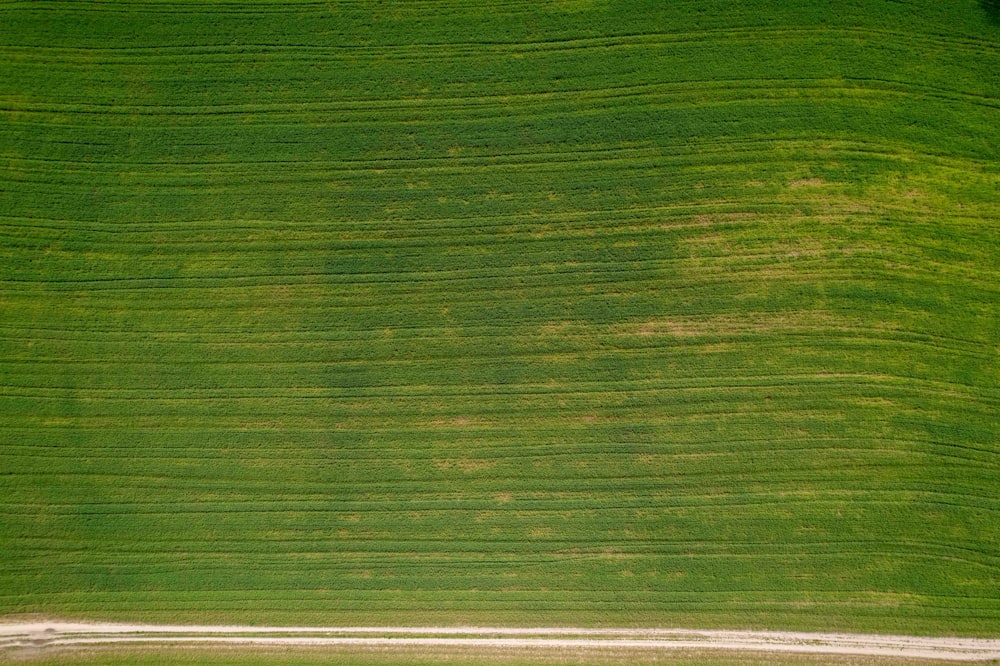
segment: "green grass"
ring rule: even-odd
[[[432,650],[425,647],[418,649],[385,648],[379,649],[282,648],[266,647],[248,648],[215,646],[210,649],[197,647],[173,648],[106,647],[37,651],[25,650],[16,654],[16,662],[41,666],[178,666],[189,664],[204,666],[256,666],[260,665],[311,666],[318,664],[345,666],[452,666],[616,666],[636,664],[664,664],[672,666],[847,666],[940,666],[943,661],[902,658],[775,653],[745,654],[720,651],[697,651],[613,650],[595,651],[506,649],[502,650],[465,650],[458,648]]]
[[[987,2],[934,0],[582,2],[65,2],[43,0],[0,5],[0,614],[196,622],[589,624],[995,634],[1000,623],[1000,168],[1000,30]]]

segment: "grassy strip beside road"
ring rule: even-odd
[[[20,663],[38,666],[180,666],[190,664],[213,666],[248,665],[310,666],[334,663],[340,666],[490,666],[497,664],[504,666],[615,666],[635,664],[664,664],[675,666],[941,666],[939,660],[813,655],[722,653],[714,651],[679,651],[666,656],[656,652],[638,651],[585,652],[561,650],[553,654],[535,649],[495,651],[413,648],[371,650],[354,648],[335,649],[325,648],[222,648],[218,647],[142,648],[116,646],[84,649],[78,648],[19,654]]]

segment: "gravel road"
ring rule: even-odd
[[[513,628],[505,627],[274,627],[89,623],[50,621],[21,623],[0,623],[0,650],[108,644],[144,644],[148,645],[213,644],[332,646],[428,646],[496,649],[513,648],[561,649],[724,650],[881,656],[975,662],[1000,659],[1000,639],[825,633],[669,629],[621,629],[557,627]]]

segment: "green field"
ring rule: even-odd
[[[365,624],[643,625],[997,635],[1000,611],[1000,7],[975,0],[343,1],[0,1],[0,614],[190,622]]]
[[[26,652],[19,655],[19,663],[37,666],[187,666],[312,666],[335,664],[339,666],[643,666],[668,664],[672,666],[818,666],[942,666],[942,661],[881,657],[782,654],[770,653],[757,654],[677,652],[666,655],[652,651],[621,652],[612,650],[598,653],[569,651],[535,651],[514,650],[495,652],[469,651],[387,650],[380,651],[341,649],[332,651],[328,649],[222,648],[217,646],[210,649],[193,647],[169,649],[113,648],[94,648],[82,651],[57,651],[51,654]]]

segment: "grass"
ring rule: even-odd
[[[182,622],[653,625],[987,635],[1000,626],[1000,424],[1000,207],[998,203],[1000,53],[994,16],[977,0],[823,3],[810,1],[462,3],[276,2],[39,2],[0,3],[0,458],[0,614]]]
[[[450,665],[479,666],[498,664],[506,666],[616,666],[623,664],[668,664],[672,666],[766,666],[774,663],[783,666],[926,666],[945,663],[937,660],[829,655],[801,655],[781,653],[745,654],[714,651],[672,651],[666,654],[654,651],[632,650],[621,651],[525,650],[516,649],[483,651],[457,649],[421,650],[384,648],[380,650],[295,648],[287,649],[268,647],[249,649],[215,646],[211,650],[195,647],[160,649],[105,647],[76,650],[25,652],[18,654],[15,662],[35,665],[124,666],[173,666],[187,664],[210,665],[257,665],[306,666],[335,663],[339,666],[368,666],[374,664],[382,666],[446,666]]]

